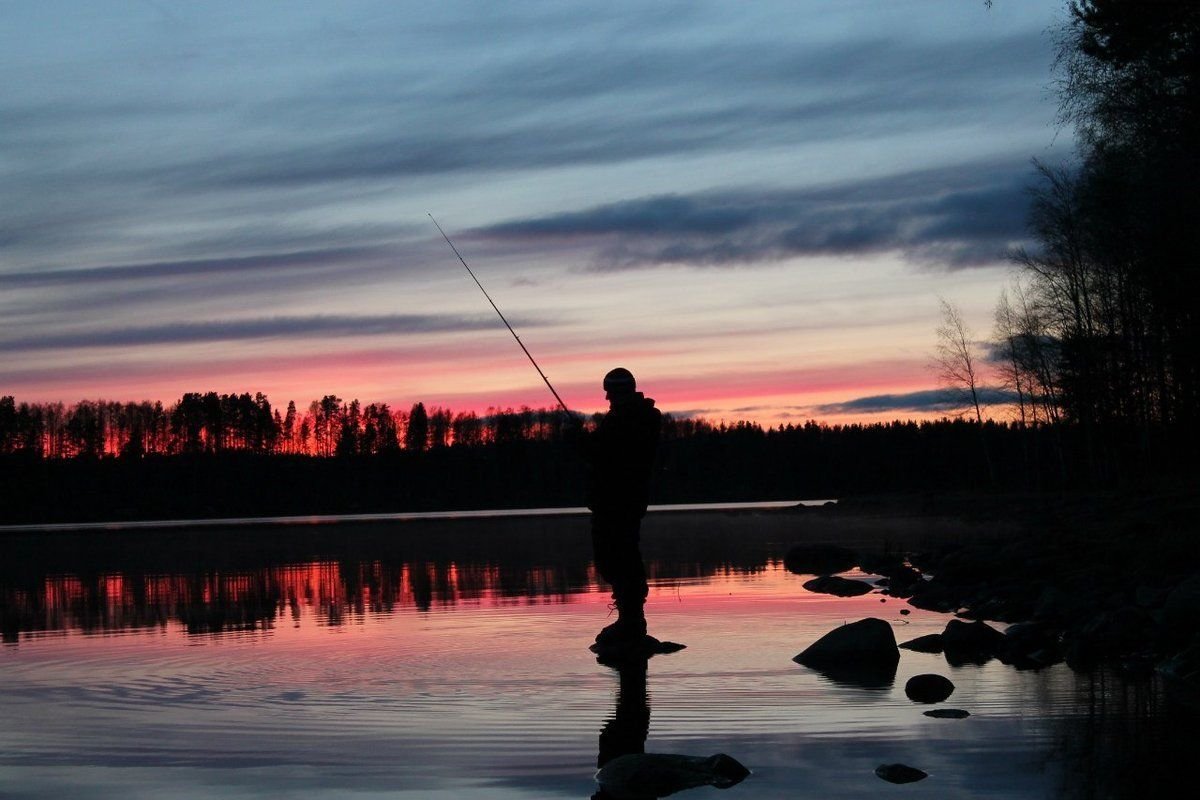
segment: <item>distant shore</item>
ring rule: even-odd
[[[591,512],[585,507],[551,507],[539,508],[472,509],[383,513],[226,517],[183,519],[138,519],[86,522],[62,522],[39,524],[0,525],[0,534],[106,531],[162,530],[208,528],[300,526],[358,523],[382,523],[427,520],[476,520],[508,518],[555,517],[585,516]],[[665,514],[783,510],[837,504],[832,498],[818,500],[694,503],[651,505],[647,514]]]

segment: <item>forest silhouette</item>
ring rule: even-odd
[[[0,398],[0,524],[280,515],[582,506],[585,479],[579,439],[589,437],[598,417],[569,416],[552,409],[495,410],[483,415],[415,404],[407,412],[326,396],[300,415],[293,402],[280,414],[264,395],[188,393],[176,404],[83,402],[74,405],[17,403],[10,397]],[[651,502],[670,503],[811,499],[890,491],[941,492],[957,490],[1053,490],[1129,484],[1182,470],[1187,452],[1174,446],[1170,428],[1156,429],[1151,451],[1144,427],[1106,428],[1113,465],[1099,484],[1091,469],[1088,430],[1070,419],[1037,422],[954,419],[835,425],[812,422],[766,427],[751,422],[723,423],[666,415]],[[985,441],[990,460],[981,457],[980,441]]]

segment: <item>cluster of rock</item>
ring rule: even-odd
[[[819,671],[833,679],[869,687],[886,687],[893,682],[900,657],[899,648],[913,643],[898,645],[891,624],[879,618],[865,618],[831,630],[795,657],[794,661]],[[905,686],[905,695],[915,703],[932,704],[943,702],[951,696],[955,689],[953,682],[943,676],[935,674],[920,674],[909,679]],[[881,765],[874,771],[881,779],[894,783],[910,783],[927,777],[927,772],[899,763]],[[952,620],[959,625],[950,631],[950,642],[969,641],[975,645],[988,636],[971,625]],[[931,717],[957,719],[968,717],[970,712],[960,709],[935,709],[924,713]],[[918,641],[937,638],[936,646],[944,647],[944,633],[925,637]],[[987,628],[993,633],[1003,637],[997,630]],[[935,643],[925,641],[930,648]]]
[[[1154,671],[1200,691],[1200,621],[1195,610],[1200,602],[1200,573],[1195,568],[1196,546],[1190,558],[1167,559],[1163,553],[1137,551],[1137,544],[1121,537],[1039,536],[1024,534],[1008,540],[946,545],[925,553],[865,555],[835,545],[805,545],[788,552],[784,566],[798,574],[818,576],[803,584],[811,591],[848,596],[870,583],[832,575],[854,568],[884,576],[873,584],[888,595],[906,599],[915,607],[978,621],[985,619],[1012,623],[1004,633],[981,622],[972,625],[954,619],[942,634],[903,644],[910,649],[943,653],[951,664],[981,663],[994,657],[1019,669],[1037,669],[1065,661],[1074,670],[1085,671],[1107,662],[1136,677]]]
[[[1020,669],[1035,669],[1063,661],[1076,671],[1087,671],[1102,663],[1112,664],[1134,677],[1157,669],[1163,674],[1200,688],[1200,629],[1195,610],[1200,599],[1200,572],[1195,571],[1193,558],[1168,570],[1145,565],[1144,559],[1102,547],[1072,547],[1069,552],[1061,552],[1064,543],[1042,542],[1024,537],[1004,545],[982,543],[947,548],[914,557],[934,577],[918,586],[908,601],[918,608],[953,612],[966,619],[1012,622],[994,656]]]
[[[944,655],[949,665],[981,664],[995,658],[1018,669],[1039,669],[1065,661],[1073,670],[1089,670],[1102,663],[1113,664],[1134,678],[1154,670],[1194,691],[1200,689],[1200,624],[1194,610],[1200,598],[1200,573],[1195,568],[1196,546],[1188,544],[1173,562],[1138,549],[1139,543],[1117,535],[1086,541],[1074,536],[1040,539],[1028,533],[1002,542],[957,543],[919,554],[866,556],[836,545],[806,545],[791,549],[784,562],[791,572],[811,577],[803,586],[809,591],[846,597],[875,591],[906,600],[914,607],[955,615],[940,632],[897,644],[891,623],[876,618],[863,619],[832,630],[793,659],[836,680],[873,688],[894,683],[900,648]],[[926,674],[912,677],[904,687],[906,696],[915,703],[938,704],[954,693],[954,684],[942,675]],[[883,781],[905,783],[925,779],[926,772],[904,764],[883,764],[874,771]],[[970,715],[965,709],[937,708],[923,712],[929,717],[959,720]],[[838,576],[854,568],[883,577],[873,582]],[[984,619],[1010,623],[1004,632],[986,623]]]

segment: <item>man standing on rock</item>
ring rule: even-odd
[[[612,587],[618,619],[603,629],[595,638],[598,645],[613,645],[642,639],[646,634],[644,605],[648,592],[646,574],[639,546],[641,520],[647,509],[651,476],[661,427],[661,413],[648,398],[636,390],[636,382],[629,370],[619,367],[606,374],[603,385],[610,408],[589,440],[588,455],[591,468],[588,505],[592,512],[592,536],[595,565],[600,574]]]

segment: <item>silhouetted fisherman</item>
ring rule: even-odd
[[[588,455],[591,469],[588,505],[592,512],[592,536],[595,564],[600,574],[612,587],[618,619],[603,629],[595,639],[598,644],[612,644],[644,637],[646,633],[644,605],[648,592],[645,569],[639,546],[641,520],[647,509],[651,475],[661,427],[661,414],[652,401],[637,391],[634,377],[626,368],[615,368],[605,376],[603,384],[610,408],[589,440]]]

